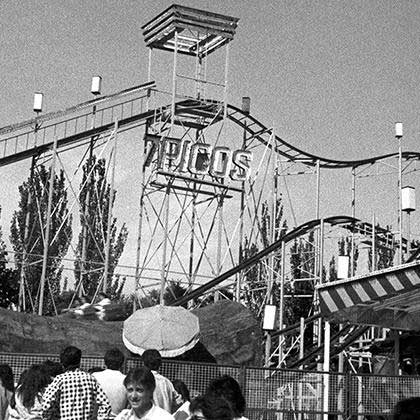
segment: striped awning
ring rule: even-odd
[[[420,261],[370,273],[366,275],[324,284],[317,286],[321,314],[328,319],[340,322],[350,322],[356,324],[371,325],[408,330],[420,330]]]

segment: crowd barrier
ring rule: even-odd
[[[392,410],[396,402],[402,399],[420,395],[420,376],[393,376],[326,373],[313,371],[244,367],[164,360],[160,372],[172,380],[181,379],[187,384],[192,397],[202,394],[211,380],[225,373],[233,377],[241,384],[247,404],[246,416],[251,420],[321,420],[324,414],[329,414],[328,418],[337,420],[370,418],[391,419]],[[58,354],[28,354],[0,353],[0,363],[8,363],[14,371],[16,381],[24,370],[33,364],[39,364],[48,359],[58,361]],[[104,367],[103,358],[95,356],[83,356],[80,368],[87,370],[97,367]],[[129,358],[126,362],[125,371],[133,367],[142,365],[141,358]]]

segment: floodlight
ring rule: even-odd
[[[33,110],[38,113],[41,112],[42,112],[43,98],[43,93],[37,92],[35,92],[34,95]]]
[[[100,95],[101,93],[102,76],[93,76],[92,79],[91,89],[91,93],[94,95]]]
[[[403,124],[401,122],[397,122],[395,125],[395,135],[398,139],[399,138],[403,136]]]
[[[274,330],[275,328],[276,317],[277,309],[275,305],[265,305],[264,307],[263,328],[265,330]]]
[[[402,205],[401,210],[406,212],[409,213],[413,211],[415,211],[415,188],[411,186],[406,186],[401,189],[401,195]]]
[[[349,272],[350,260],[349,256],[338,256],[338,263],[337,278],[340,279],[345,279],[349,277]]]

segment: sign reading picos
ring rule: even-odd
[[[181,174],[189,173],[195,175],[210,175],[222,179],[228,177],[234,181],[244,182],[249,178],[251,170],[252,152],[240,149],[233,151],[227,147],[223,146],[213,146],[209,144],[200,142],[193,142],[187,139],[182,140],[175,138],[146,135],[145,139],[146,147],[146,151],[145,166],[150,166],[153,161],[158,170],[163,170],[171,172]]]

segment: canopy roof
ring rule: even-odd
[[[133,313],[129,318],[124,321],[122,336],[123,341],[125,345],[130,351],[141,355],[147,349],[157,349],[163,357],[173,357],[178,356],[191,349],[196,345],[199,339],[199,320],[197,316],[182,307],[157,305],[152,307],[140,309]]]
[[[330,320],[342,323],[347,322],[354,324],[371,325],[404,330],[420,330],[420,260],[411,263],[373,272],[366,275],[324,284],[317,286],[319,296],[321,315]]]

